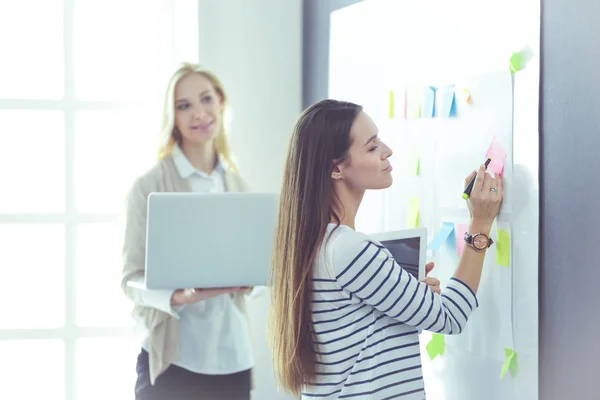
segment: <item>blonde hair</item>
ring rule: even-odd
[[[161,131],[161,137],[164,143],[160,148],[158,156],[159,160],[172,153],[173,147],[181,142],[181,134],[178,130],[175,124],[175,89],[178,83],[185,77],[194,73],[201,74],[209,80],[222,101],[223,107],[221,114],[221,128],[215,137],[214,144],[215,150],[230,169],[237,173],[237,167],[233,161],[230,148],[226,137],[224,112],[227,107],[227,98],[222,84],[216,76],[216,75],[199,65],[190,63],[182,63],[169,80],[164,102],[164,107]]]

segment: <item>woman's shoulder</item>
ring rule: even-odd
[[[339,227],[333,229],[326,243],[325,250],[336,274],[346,271],[350,266],[355,265],[355,266],[369,264],[368,260],[372,260],[384,255],[380,251],[382,247],[380,243],[373,239],[368,235],[341,224]]]
[[[167,178],[174,168],[173,162],[171,156],[169,155],[161,159],[145,172],[135,179],[131,187],[130,192],[135,193],[148,194],[155,191],[160,191],[160,186]]]
[[[346,264],[359,257],[376,253],[382,246],[379,242],[364,233],[356,231],[348,226],[342,225],[335,227],[330,226],[328,229],[328,234],[325,241],[325,251],[335,263],[342,263]]]
[[[333,254],[354,255],[362,250],[369,244],[378,246],[378,242],[372,239],[366,234],[355,230],[345,225],[336,226],[331,223],[328,227],[328,233],[326,236],[325,246],[327,251]]]
[[[244,178],[241,173],[237,170],[227,168],[224,169],[224,173],[227,185],[227,186],[231,187],[233,191],[248,192],[252,190],[251,185]]]

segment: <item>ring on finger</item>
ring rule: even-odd
[[[490,190],[492,192],[497,192],[497,188],[493,187],[491,187]]]

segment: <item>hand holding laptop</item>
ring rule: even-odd
[[[251,288],[245,287],[227,287],[225,288],[203,289],[179,289],[174,292],[171,298],[171,304],[175,306],[194,303],[223,294],[231,293],[249,290]]]
[[[421,280],[421,282],[426,283],[429,287],[434,293],[441,294],[440,281],[436,278],[427,276],[433,269],[434,267],[434,262],[430,262],[426,264],[426,277],[425,278]]]

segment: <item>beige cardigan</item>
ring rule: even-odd
[[[165,371],[178,357],[178,320],[167,313],[156,309],[143,306],[140,289],[129,287],[127,282],[131,280],[140,283],[144,283],[146,234],[147,197],[152,192],[192,192],[189,183],[180,176],[170,155],[163,159],[149,171],[135,181],[128,195],[125,235],[122,253],[123,257],[123,264],[121,286],[128,298],[133,301],[135,305],[132,314],[135,319],[142,322],[147,331],[148,336],[150,373],[150,380],[153,385],[157,377]],[[247,191],[249,186],[235,173],[226,169],[224,173],[226,191]],[[246,317],[245,298],[243,293],[236,293],[232,295],[235,304]]]

